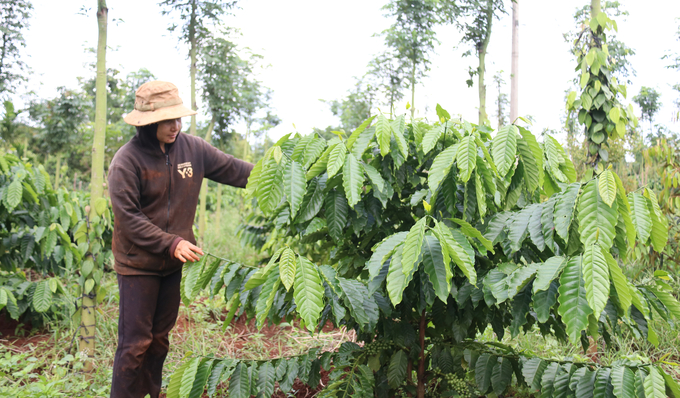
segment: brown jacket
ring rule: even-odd
[[[165,154],[161,151],[159,143],[155,136],[150,134],[137,134],[115,154],[110,166],[108,179],[109,189],[114,215],[114,227],[112,249],[115,260],[114,270],[123,275],[168,275],[182,268],[182,262],[173,256],[174,249],[181,239],[196,243],[192,229],[200,188],[204,177],[221,183],[244,188],[253,165],[223,153],[200,138],[180,132],[174,144],[165,144]]]

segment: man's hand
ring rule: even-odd
[[[183,240],[178,243],[174,253],[175,257],[184,263],[188,261],[193,261],[191,262],[199,261],[201,256],[204,254],[201,248],[198,247],[186,240]]]

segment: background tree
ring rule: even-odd
[[[25,111],[15,109],[14,103],[8,99],[3,102],[4,109],[0,123],[0,137],[4,141],[14,146],[22,157],[26,156],[27,148],[36,131],[20,121],[18,116]]]
[[[495,84],[497,89],[496,109],[496,116],[498,123],[498,128],[499,128],[507,123],[506,116],[507,118],[507,108],[509,104],[512,109],[511,101],[508,100],[508,94],[501,92],[506,83],[503,77],[503,72],[502,70],[494,75],[493,80]],[[511,120],[512,123],[512,116],[510,116]]]
[[[661,107],[660,94],[656,89],[644,86],[642,86],[639,93],[631,99],[639,106],[641,113],[641,120],[645,120],[649,122],[649,132],[650,136],[654,135],[653,128],[653,123],[655,115],[658,113]]]
[[[409,83],[407,76],[408,65],[397,58],[396,53],[391,49],[380,54],[369,62],[366,77],[368,81],[373,82],[373,87],[379,92],[382,99],[382,104],[385,104],[391,115],[394,114],[394,105],[403,99],[404,95],[404,90],[408,89]]]
[[[107,94],[105,152],[104,167],[107,168],[113,156],[121,146],[128,142],[136,133],[136,128],[124,122],[123,115],[134,109],[135,95],[136,90],[143,84],[156,79],[152,72],[144,68],[130,73],[123,77],[120,76],[120,71],[114,68],[107,68],[106,92]],[[89,116],[93,121],[95,117],[96,87],[96,73],[90,79],[81,79],[81,87],[87,98],[92,104]],[[85,155],[82,161],[89,161]],[[90,168],[88,162],[86,169]]]
[[[372,85],[365,82],[371,78],[366,76],[362,79],[356,78],[354,87],[348,91],[345,97],[339,100],[321,101],[328,105],[332,114],[339,119],[339,125],[328,126],[325,130],[315,129],[318,134],[326,139],[331,139],[335,134],[331,131],[340,131],[346,134],[350,134],[354,130],[360,126],[362,122],[369,118],[373,115],[376,105],[376,91]]]
[[[672,69],[680,70],[680,55],[676,52],[669,52],[662,57],[662,59],[668,59],[671,63],[665,67]],[[679,22],[675,37],[676,41],[680,40],[680,24]],[[676,21],[680,22],[680,18],[676,18]]]
[[[473,79],[476,74],[478,79],[479,107],[479,119],[478,124],[481,125],[488,122],[488,116],[486,108],[486,87],[485,76],[486,68],[485,64],[487,51],[491,36],[493,23],[494,18],[498,19],[502,13],[505,13],[504,0],[461,0],[457,6],[457,12],[448,15],[448,20],[454,23],[464,35],[461,41],[474,48],[463,55],[469,55],[474,51],[478,58],[478,64],[477,68],[470,68],[470,77],[467,81],[469,87],[473,86]]]
[[[180,41],[184,42],[189,45],[190,72],[191,86],[191,109],[197,110],[196,95],[196,88],[197,56],[203,41],[211,36],[211,28],[221,25],[221,20],[225,15],[228,10],[233,9],[238,1],[184,0],[164,0],[159,3],[163,8],[162,15],[176,14],[181,22],[181,27],[176,24],[172,24],[168,29],[173,32],[179,28],[180,32]],[[194,114],[191,118],[190,134],[196,135],[196,117]]]
[[[680,98],[676,98],[673,102],[676,107],[676,112],[672,120],[678,122],[676,121],[680,120]],[[677,93],[680,93],[680,84],[676,84],[672,86],[673,90]]]
[[[0,0],[0,95],[7,93],[13,92],[17,83],[26,80],[27,65],[21,60],[21,49],[26,46],[23,32],[29,27],[29,19],[33,8],[31,2],[26,0]]]
[[[55,179],[54,184],[55,188],[59,188],[62,165],[62,156],[69,150],[82,138],[84,123],[88,120],[89,108],[90,104],[82,92],[59,87],[58,96],[50,100],[34,101],[29,106],[30,117],[40,125],[40,131],[35,144],[47,157],[55,156]]]
[[[206,40],[201,51],[199,79],[202,83],[202,96],[211,119],[205,137],[208,142],[215,138],[216,144],[224,149],[232,146],[232,139],[235,134],[233,129],[235,124],[240,121],[244,121],[246,125],[246,132],[243,144],[246,149],[242,155],[246,160],[249,155],[248,136],[255,123],[266,124],[278,123],[279,119],[272,114],[269,106],[270,90],[262,86],[260,82],[256,80],[254,72],[255,67],[262,57],[256,54],[247,53],[245,57],[241,58],[237,45],[227,39],[218,37]],[[206,221],[207,181],[204,181],[201,189],[199,213],[199,241],[203,242]],[[255,115],[267,113],[259,119]]]
[[[411,117],[415,116],[415,85],[428,74],[430,62],[430,55],[434,50],[434,45],[439,43],[433,29],[438,22],[437,7],[437,2],[433,0],[392,0],[382,8],[387,12],[386,16],[397,19],[392,26],[381,33],[385,38],[385,43],[391,51],[389,53],[397,63],[396,71],[409,72],[405,75],[410,85],[411,95]]]
[[[246,128],[244,140],[248,143],[251,137],[259,137],[270,129],[280,124],[281,120],[274,114],[270,104],[272,95],[272,89],[262,86],[260,81],[256,80],[254,75],[252,79],[245,79],[242,87],[240,91],[243,107],[242,118]],[[244,154],[243,160],[253,161],[250,152],[250,145],[247,144],[248,152]]]

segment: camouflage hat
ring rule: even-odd
[[[125,116],[124,121],[129,124],[135,126],[141,126],[159,122],[160,121],[174,119],[197,114],[198,113],[184,106],[176,86],[170,82],[158,81],[151,81],[142,85],[137,89],[134,110]]]

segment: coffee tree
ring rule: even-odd
[[[103,265],[111,256],[110,248],[112,224],[111,213],[104,198],[96,202],[96,217],[88,218],[89,198],[81,193],[52,189],[50,178],[42,165],[36,165],[18,158],[14,153],[0,153],[0,276],[0,310],[5,309],[11,318],[18,319],[25,314],[35,320],[41,320],[44,315],[54,318],[75,313],[77,325],[81,310],[73,307],[73,291],[70,286],[63,286],[59,276],[71,276],[79,281],[75,296],[93,293],[94,282],[100,280],[104,273]],[[80,263],[84,266],[78,271]]]
[[[187,267],[181,290],[187,305],[205,287],[212,295],[223,294],[229,311],[225,326],[238,314],[256,319],[258,326],[297,319],[312,333],[328,323],[356,330],[359,343],[345,342],[336,353],[311,351],[302,356],[259,361],[192,356],[171,378],[167,397],[200,397],[206,384],[211,396],[220,382],[229,381],[229,397],[271,396],[277,382],[280,390],[289,390],[296,377],[314,386],[319,382],[321,368],[330,370],[330,381],[319,397],[461,396],[505,392],[513,382],[539,390],[544,397],[651,397],[680,396],[678,386],[659,364],[618,361],[608,365],[529,357],[500,342],[507,332],[513,337],[537,327],[544,334],[588,349],[591,338],[615,345],[612,337],[626,332],[659,344],[650,320],[680,318],[680,305],[670,292],[665,272],[642,284],[633,284],[620,270],[628,244],[664,246],[666,233],[653,191],[627,193],[614,171],[606,170],[578,183],[572,163],[558,141],[546,134],[540,142],[529,130],[516,125],[504,126],[494,133],[490,129],[452,118],[437,105],[438,121],[432,125],[418,119],[407,124],[404,115],[391,121],[381,114],[366,121],[347,138],[336,137],[328,141],[315,135],[283,137],[252,170],[247,189],[261,211],[242,232],[247,241],[257,243],[272,254],[267,264],[255,269],[210,256]],[[497,340],[479,340],[489,326]]]

